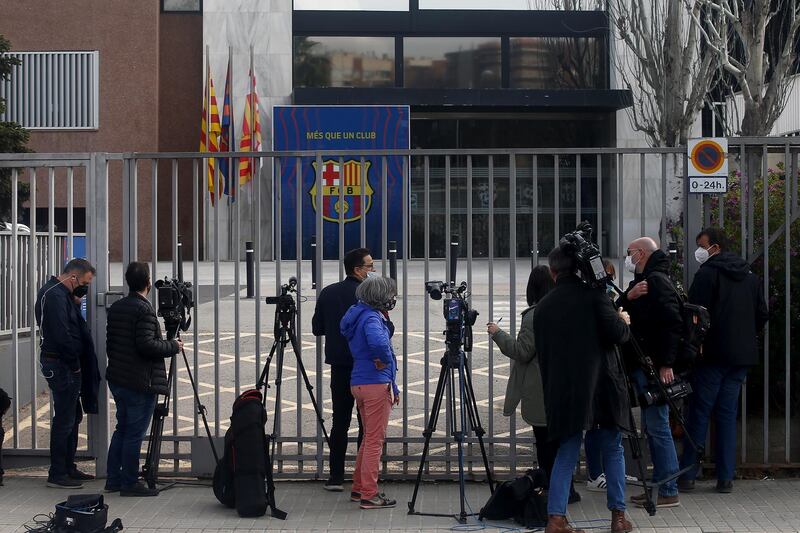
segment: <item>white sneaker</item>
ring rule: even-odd
[[[638,483],[638,477],[629,475],[626,474],[625,479],[626,483]]]
[[[588,478],[586,485],[586,490],[594,492],[606,492],[607,482],[606,477],[604,473],[603,473],[593,480]]]

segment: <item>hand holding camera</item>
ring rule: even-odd
[[[629,315],[621,306],[618,310],[618,314],[620,318],[624,321],[626,325],[630,325],[631,320]]]

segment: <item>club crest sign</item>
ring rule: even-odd
[[[331,222],[338,223],[341,217],[345,223],[357,221],[369,212],[372,202],[373,190],[368,180],[371,161],[365,161],[362,166],[361,161],[350,159],[341,163],[337,160],[324,160],[321,169],[317,168],[317,161],[312,162],[316,178],[308,193],[311,197],[312,207],[316,213],[317,209],[318,195],[317,184],[322,183],[322,215],[324,220]],[[364,189],[362,206],[362,186]]]

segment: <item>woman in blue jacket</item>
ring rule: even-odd
[[[397,364],[391,341],[393,327],[388,318],[388,311],[394,308],[397,294],[396,283],[390,278],[372,276],[363,281],[356,290],[357,303],[350,307],[340,323],[341,334],[347,339],[353,358],[354,365],[351,375],[351,388],[363,425],[364,437],[358,452],[350,500],[359,501],[362,509],[393,508],[397,503],[378,491],[378,476],[381,454],[392,406],[399,404],[399,392],[396,382]]]

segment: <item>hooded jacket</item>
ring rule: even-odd
[[[617,305],[629,312],[631,319],[630,332],[639,342],[643,351],[652,358],[656,367],[672,367],[677,358],[683,332],[683,322],[681,312],[681,302],[677,292],[668,274],[670,263],[668,256],[661,250],[656,250],[649,258],[642,272],[635,275],[624,295],[620,299]],[[648,293],[636,299],[628,300],[627,295],[634,286],[645,279],[648,285]],[[626,344],[626,353],[630,353],[631,347]]]
[[[353,368],[351,374],[351,385],[358,385],[391,383],[396,396],[398,392],[396,381],[397,364],[391,341],[391,332],[388,321],[380,311],[363,302],[359,301],[348,309],[341,321],[340,329],[342,334],[347,340],[353,359]],[[383,363],[384,367],[377,369],[376,359]]]
[[[769,314],[763,291],[763,287],[758,277],[751,272],[749,264],[739,256],[730,252],[722,252],[711,257],[703,264],[695,275],[688,296],[691,303],[702,305],[708,309],[711,317],[711,325],[703,344],[702,359],[705,362],[729,365],[754,366],[759,363],[758,335],[768,320]]]

